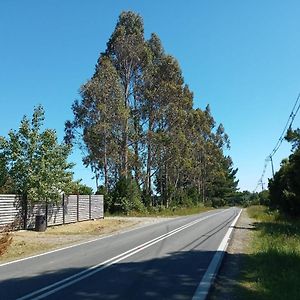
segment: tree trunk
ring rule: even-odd
[[[134,98],[134,109],[133,113],[134,123],[134,130],[135,136],[134,144],[135,162],[134,167],[135,179],[138,186],[139,184],[141,173],[139,167],[139,141],[140,137],[139,122],[138,109],[137,100],[135,96]]]
[[[125,177],[126,179],[128,176],[128,129],[129,131],[128,122],[128,116],[126,116],[126,118],[124,121],[123,139],[122,148],[123,155],[122,162],[122,170],[121,175]],[[129,103],[129,81],[125,86],[125,100],[124,98],[125,109],[128,109]]]
[[[106,134],[105,132],[104,139],[104,184],[107,191],[108,189],[108,171],[107,154],[107,143]]]
[[[148,142],[147,149],[147,162],[146,173],[146,177],[145,188],[148,195],[151,195],[151,153],[152,149],[151,144],[151,139],[150,135],[152,131],[153,122],[152,118],[153,120],[152,114],[150,114],[149,121],[148,135],[147,144]]]

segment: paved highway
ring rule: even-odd
[[[216,210],[196,215],[171,219],[159,223],[117,234],[80,245],[13,263],[0,266],[0,300],[20,299],[24,300],[29,299],[89,299],[192,299],[210,264],[221,242],[240,210],[236,208],[231,208],[224,210]]]

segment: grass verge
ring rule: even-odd
[[[269,211],[268,208],[261,206],[248,207],[247,211],[250,217],[255,219],[255,232],[249,255],[245,255],[245,265],[240,280],[239,299],[270,299],[274,300],[279,299],[284,299],[295,300],[300,298],[300,287],[299,283],[300,277],[300,221],[288,219],[281,216],[278,213]]]

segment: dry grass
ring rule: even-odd
[[[4,254],[5,253],[12,242],[12,237],[10,233],[3,233],[0,237],[0,256]]]
[[[12,235],[11,233],[12,227],[9,225],[6,226],[1,228],[0,235],[0,256],[4,254],[7,250],[11,244],[12,242]]]
[[[86,240],[105,235],[136,225],[141,222],[136,221],[116,218],[117,219],[104,219],[92,221],[88,221],[65,225],[49,227],[45,232],[25,231],[18,231],[8,234],[9,238],[5,243],[6,247],[2,254],[0,251],[0,263],[6,262],[51,250],[59,248]]]
[[[72,224],[68,224],[63,226],[54,226],[46,230],[45,235],[75,235],[80,234],[91,235],[108,234],[117,230],[119,230],[125,227],[131,226],[137,224],[136,222],[129,221],[125,219],[104,219],[100,220],[80,222]]]

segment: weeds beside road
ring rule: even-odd
[[[237,224],[233,237],[233,240],[229,246],[226,256],[215,285],[210,296],[210,300],[275,300],[279,299],[298,300],[300,293],[300,221],[293,220],[282,217],[276,212],[271,212],[268,208],[261,206],[253,206],[246,209],[247,215],[242,216]]]
[[[285,299],[294,300],[299,299],[300,291],[300,287],[299,283],[300,277],[300,221],[289,219],[281,217],[277,212],[270,212],[268,208],[260,206],[248,207],[249,216],[256,219],[255,227],[256,231],[253,242],[251,246],[252,250],[250,255],[246,257],[246,268],[243,277],[242,285],[247,289],[243,299]]]

